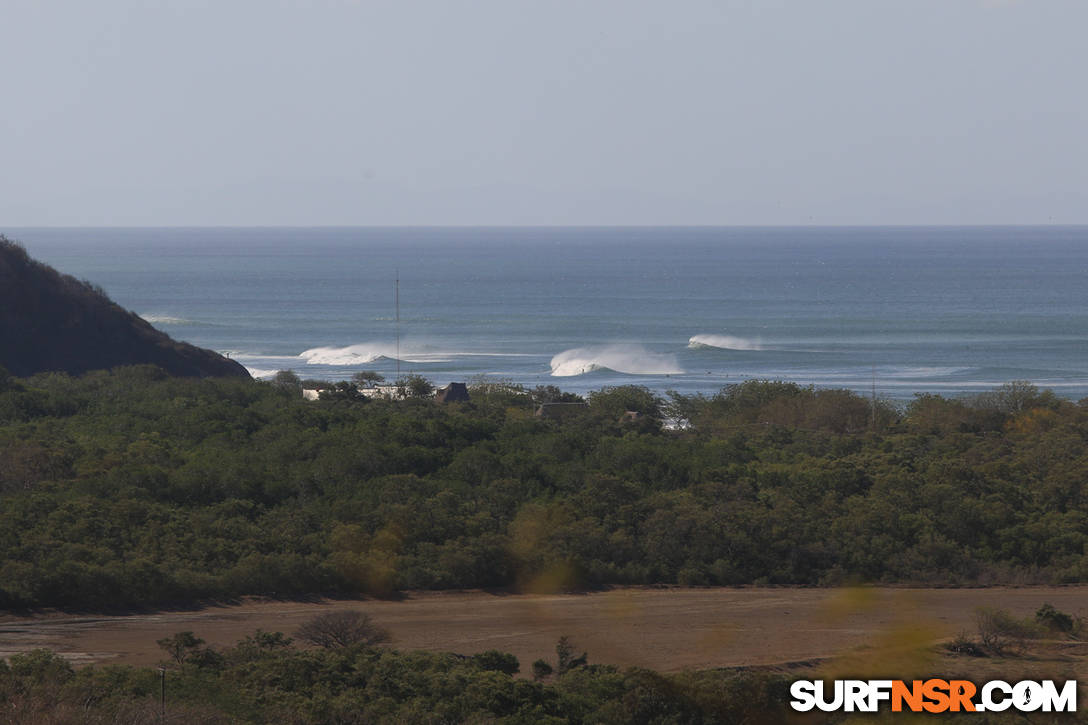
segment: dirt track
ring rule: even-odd
[[[557,637],[567,635],[596,662],[647,667],[663,671],[729,666],[782,664],[828,657],[869,644],[880,635],[901,627],[920,628],[939,638],[974,628],[974,609],[980,606],[1002,607],[1020,616],[1030,615],[1046,601],[1065,612],[1088,615],[1088,586],[968,589],[880,589],[846,590],[773,588],[731,589],[626,589],[581,595],[496,595],[479,592],[411,594],[401,601],[361,601],[302,603],[256,601],[195,611],[174,611],[123,616],[82,616],[53,614],[24,617],[0,614],[0,657],[38,647],[52,648],[75,662],[154,664],[164,657],[154,641],[179,631],[191,630],[214,646],[226,646],[257,629],[289,633],[315,613],[344,607],[365,610],[390,631],[397,648],[444,650],[468,654],[492,648],[514,653],[526,667],[539,657],[552,658]]]

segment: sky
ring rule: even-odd
[[[303,0],[139,0],[0,0],[0,232],[6,226],[341,225],[609,225],[1088,224],[1088,3],[1083,0]]]

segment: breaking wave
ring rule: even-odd
[[[252,368],[247,366],[246,369],[254,379],[269,379],[275,376],[278,371],[258,368]]]
[[[396,346],[388,343],[361,343],[344,347],[320,347],[307,350],[298,355],[308,364],[342,366],[369,364],[382,360],[396,360],[397,356]],[[511,358],[535,357],[527,353],[474,352],[441,350],[424,344],[408,342],[400,344],[400,358],[402,362],[417,363],[448,363],[456,358],[473,357]]]
[[[298,356],[290,355],[270,355],[233,350],[220,350],[220,354],[242,361],[274,361],[284,363],[289,363],[296,360]]]
[[[308,365],[367,365],[382,359],[389,360],[397,359],[397,346],[386,343],[360,343],[343,347],[314,347],[303,352],[298,356],[306,360]],[[400,345],[400,362],[447,362],[460,355],[457,353],[448,353],[424,346],[409,343]]]
[[[139,316],[148,323],[166,325],[179,325],[196,324],[191,320],[175,316],[152,314],[140,314]]]
[[[733,350],[745,350],[749,351],[762,350],[763,346],[757,342],[743,338],[725,335],[705,334],[698,334],[691,337],[688,344],[688,348],[711,348]]]
[[[385,343],[361,343],[344,347],[320,347],[307,350],[299,355],[307,364],[341,366],[368,364],[382,359],[397,360],[396,346]],[[400,351],[401,362],[422,363],[436,363],[449,362],[453,354],[402,345]]]
[[[599,370],[609,370],[620,373],[640,375],[660,375],[683,374],[684,370],[679,367],[674,356],[670,354],[655,353],[637,345],[607,345],[569,349],[554,356],[550,362],[551,376],[562,377],[575,376]]]

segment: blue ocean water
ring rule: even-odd
[[[1023,378],[1071,399],[1088,396],[1088,227],[854,228],[684,228],[31,228],[2,230],[25,245],[32,255],[66,272],[101,285],[113,299],[177,338],[232,355],[260,377],[288,368],[307,378],[346,379],[357,370],[372,369],[394,378],[397,369],[394,279],[400,279],[400,370],[425,375],[440,384],[483,376],[531,385],[550,384],[578,392],[616,384],[638,383],[659,390],[712,393],[725,385],[753,377],[870,391],[902,401],[921,391],[951,395],[975,392]]]

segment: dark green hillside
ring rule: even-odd
[[[244,367],[213,352],[173,340],[136,315],[115,304],[99,289],[31,259],[22,247],[0,235],[0,364],[16,375],[28,375],[45,371],[61,371],[73,374],[123,365],[154,364],[173,375],[195,377],[249,377]]]

